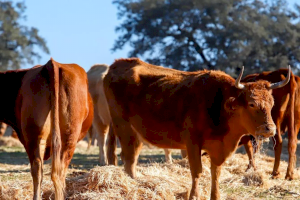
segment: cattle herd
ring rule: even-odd
[[[30,161],[34,193],[33,199],[41,199],[41,187],[43,176],[43,161],[52,158],[51,178],[55,189],[55,199],[60,200],[65,198],[65,180],[69,164],[73,156],[76,145],[88,132],[97,134],[98,138],[100,165],[117,165],[116,142],[118,138],[122,149],[120,156],[124,164],[125,171],[132,179],[136,177],[137,160],[143,144],[149,143],[165,150],[166,160],[172,162],[170,149],[181,149],[182,156],[188,158],[192,179],[192,186],[189,199],[200,199],[198,184],[202,170],[201,151],[208,155],[211,161],[211,199],[215,200],[220,199],[219,182],[221,167],[225,160],[233,154],[238,146],[244,145],[249,158],[249,164],[247,169],[256,168],[253,156],[254,150],[253,142],[260,138],[273,137],[275,145],[275,160],[272,176],[277,178],[282,146],[282,134],[288,130],[288,144],[289,160],[286,176],[288,180],[292,180],[296,159],[297,135],[299,131],[300,119],[300,78],[292,73],[291,68],[249,75],[242,79],[243,67],[237,80],[222,71],[208,70],[189,72],[166,68],[147,63],[137,58],[118,59],[111,65],[95,65],[86,73],[83,68],[75,64],[61,64],[51,59],[45,64],[22,70],[13,70],[0,73],[3,91],[7,94],[7,98],[1,98],[1,105],[5,105],[0,115],[0,121],[10,125],[16,132],[19,139],[24,146]]]

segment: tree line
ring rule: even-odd
[[[38,47],[44,52],[49,54],[49,50],[46,44],[45,39],[41,37],[38,33],[38,29],[33,27],[28,27],[22,24],[26,18],[26,16],[24,13],[26,9],[24,2],[20,3],[14,3],[11,1],[0,1],[0,71],[16,69],[20,69],[23,64],[28,63],[33,64],[34,60],[40,58],[39,53],[33,47]]]
[[[120,34],[111,51],[118,51],[128,44],[133,49],[129,52],[128,57],[141,57],[151,63],[188,71],[203,69],[218,69],[223,70],[232,75],[237,75],[241,67],[245,65],[245,74],[283,68],[290,64],[296,71],[300,61],[300,26],[299,19],[300,9],[299,5],[294,5],[294,9],[290,9],[286,1],[282,0],[263,1],[259,0],[113,0],[118,9],[118,17],[123,21],[115,30]]]
[[[260,0],[114,0],[113,4],[117,6],[119,18],[122,22],[115,28],[118,35],[112,48],[112,52],[123,49],[126,44],[132,48],[127,57],[139,57],[151,63],[182,70],[193,71],[203,69],[220,69],[234,76],[239,73],[240,67],[245,66],[245,74],[283,68],[290,64],[296,73],[300,68],[300,6],[295,4],[293,9],[289,8],[287,2],[283,0],[264,1]],[[25,3],[14,3],[10,1],[0,1],[0,70],[17,69],[25,63],[33,63],[35,59],[41,58],[35,47],[48,54],[49,52],[45,39],[39,35],[38,29],[34,27],[28,27],[22,24],[26,18],[25,12],[26,8]]]

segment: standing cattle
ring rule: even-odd
[[[202,170],[201,157],[201,150],[205,150],[211,158],[211,199],[220,199],[218,181],[220,174],[221,166],[228,157],[235,151],[242,136],[248,133],[268,137],[275,135],[276,127],[271,116],[271,109],[274,103],[271,93],[273,89],[284,86],[289,80],[289,75],[285,80],[278,83],[271,83],[263,80],[251,83],[240,83],[243,69],[237,80],[221,71],[209,71],[185,72],[153,65],[144,62],[136,58],[115,60],[104,79],[104,90],[108,101],[114,132],[119,138],[122,149],[121,156],[124,163],[125,171],[134,179],[137,159],[142,146],[141,141],[145,140],[161,148],[169,148],[186,149],[188,156],[192,178],[192,184],[190,199],[195,198],[199,199],[198,184]]]
[[[34,193],[33,199],[41,199],[41,187],[43,172],[43,160],[48,160],[52,154],[52,167],[51,178],[54,184],[55,190],[55,199],[60,200],[64,199],[64,193],[66,172],[74,152],[77,142],[83,138],[91,125],[93,117],[93,103],[88,91],[87,75],[81,67],[75,64],[60,64],[52,59],[42,66],[37,66],[30,69],[1,72],[2,90],[8,96],[1,99],[2,110],[0,116],[0,121],[4,122],[13,127],[25,148],[29,158],[31,166],[31,174],[33,179]]]
[[[289,161],[287,171],[285,178],[289,180],[293,179],[293,174],[294,168],[296,161],[296,156],[295,154],[297,146],[297,136],[299,131],[300,125],[300,78],[292,73],[291,74],[289,83],[285,86],[281,88],[275,89],[272,94],[274,98],[274,106],[271,113],[277,128],[277,133],[273,139],[275,146],[274,148],[275,152],[275,160],[272,175],[275,179],[279,174],[278,168],[279,170],[280,159],[282,148],[282,134],[288,129],[288,143]],[[280,70],[273,71],[263,72],[259,74],[254,74],[246,76],[242,81],[246,82],[261,80],[266,80],[271,82],[280,81],[284,80],[288,75],[288,70],[284,69],[278,69]],[[249,160],[249,165],[255,167],[252,148],[251,140],[250,136],[244,136],[241,141],[241,145],[243,143],[248,154]]]
[[[105,145],[110,122],[110,116],[106,98],[103,89],[103,79],[106,74],[108,70],[108,66],[104,64],[99,64],[91,67],[91,68],[87,73],[89,85],[89,91],[91,95],[92,99],[94,103],[94,115],[93,124],[89,131],[90,137],[92,139],[93,133],[97,134],[99,150],[99,159],[100,165],[107,165],[106,150]]]
[[[109,157],[107,161],[106,149],[106,145],[107,135],[109,129],[110,121],[110,115],[108,106],[103,87],[103,80],[108,71],[109,66],[104,64],[94,64],[87,73],[88,78],[89,82],[89,91],[93,100],[94,106],[94,115],[93,124],[90,129],[89,132],[88,147],[91,145],[93,134],[97,134],[99,150],[99,159],[100,165],[106,165],[107,163],[111,164],[115,164],[116,160],[113,160]],[[164,149],[166,161],[170,163],[172,162],[171,151],[168,149]]]

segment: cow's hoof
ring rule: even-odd
[[[244,171],[246,172],[250,170],[251,169],[253,169],[253,171],[256,171],[256,167],[252,165],[249,164],[246,170]]]
[[[278,179],[280,174],[279,172],[273,172],[272,175],[272,179]]]
[[[289,180],[290,181],[294,179],[293,176],[294,175],[291,175],[287,174],[285,178],[285,180]]]
[[[245,171],[246,172],[247,172],[251,169],[251,165],[250,167],[249,165]]]
[[[99,160],[101,161],[99,161],[99,166],[106,166],[108,164],[104,161]]]

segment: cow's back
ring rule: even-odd
[[[106,88],[112,92],[112,97],[117,100],[120,105],[127,104],[139,105],[143,109],[149,109],[153,115],[157,110],[157,117],[163,117],[164,113],[158,112],[162,109],[170,109],[171,116],[165,116],[168,117],[172,117],[175,111],[179,116],[178,110],[183,111],[183,103],[185,108],[191,105],[195,110],[199,106],[207,108],[200,103],[211,104],[218,99],[216,96],[222,96],[223,93],[229,93],[233,91],[225,89],[232,85],[233,79],[225,73],[218,71],[216,71],[185,72],[147,64],[138,59],[119,59],[110,68],[105,80]],[[222,79],[218,76],[221,74]]]

